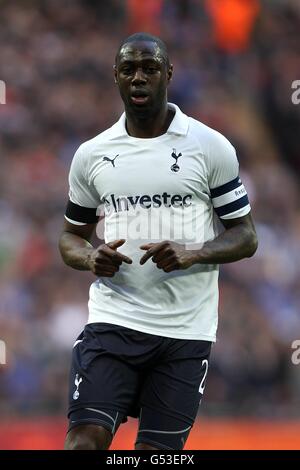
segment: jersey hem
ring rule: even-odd
[[[99,321],[90,321],[90,318],[86,324],[100,323],[111,324],[131,329],[143,333],[147,333],[152,335],[170,338],[175,339],[198,340],[216,342],[216,335],[212,336],[213,335],[208,335],[201,333],[198,335],[185,334],[181,333],[177,334],[167,334],[162,332],[155,329],[147,328],[138,326],[138,328],[126,322],[120,321],[116,322],[112,319],[107,320],[99,319]]]

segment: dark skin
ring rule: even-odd
[[[129,135],[140,138],[152,138],[164,134],[167,130],[174,116],[174,112],[167,105],[167,88],[172,78],[173,68],[168,62],[156,44],[148,41],[140,41],[124,45],[119,52],[114,69],[115,80],[125,107],[127,131]],[[213,240],[205,243],[201,249],[194,250],[186,249],[184,245],[169,241],[145,244],[139,248],[145,252],[141,257],[140,263],[144,265],[150,258],[156,264],[157,268],[169,272],[186,269],[195,264],[222,264],[236,261],[253,255],[257,248],[257,238],[252,218],[249,214],[243,217],[229,220],[222,220],[225,231]],[[126,240],[115,240],[106,244],[102,244],[96,248],[92,246],[91,241],[97,224],[75,225],[65,221],[59,244],[60,252],[65,263],[75,269],[92,271],[97,277],[113,277],[123,263],[132,264],[131,259],[117,251]],[[65,444],[65,449],[108,449],[112,439],[111,435],[104,427],[93,425],[79,425],[68,433]],[[136,450],[157,450],[147,444],[140,443],[136,446]]]
[[[132,264],[132,260],[128,257],[118,252],[117,248],[123,245],[125,241],[120,239],[106,244],[102,244],[95,249],[90,242],[94,233],[97,224],[87,224],[82,226],[78,226],[65,221],[63,230],[59,242],[59,248],[63,259],[65,263],[75,269],[82,270],[88,270],[92,272],[98,277],[113,277],[116,272],[118,272],[122,263]]]
[[[168,107],[167,98],[167,87],[172,79],[173,71],[173,66],[169,65],[157,45],[151,42],[144,41],[126,44],[122,47],[118,55],[116,63],[114,67],[115,82],[118,86],[121,97],[124,103],[126,115],[126,124],[129,135],[141,138],[151,138],[164,134],[167,130],[174,116],[174,111]],[[140,94],[140,98],[145,98],[144,102],[138,102],[133,98],[138,98]]]
[[[251,215],[249,214],[243,217],[229,220],[221,220],[226,230],[213,240],[205,243],[201,249],[197,250],[186,249],[184,246],[174,242],[166,241],[158,243],[151,243],[140,246],[141,250],[147,250],[139,262],[143,265],[150,257],[158,268],[167,273],[176,270],[186,269],[195,264],[222,264],[237,261],[246,257],[251,257],[255,252],[257,248],[257,238]]]

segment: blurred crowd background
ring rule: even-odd
[[[292,82],[300,78],[300,4],[298,0],[112,0],[108,1],[52,0],[0,0],[0,77],[7,85],[6,104],[0,104],[0,338],[7,344],[7,365],[0,365],[0,418],[28,416],[64,415],[66,411],[68,375],[72,345],[87,320],[88,288],[94,277],[86,272],[78,272],[63,265],[57,247],[68,192],[67,177],[71,159],[79,144],[112,125],[122,113],[122,104],[113,80],[112,68],[116,51],[121,40],[134,31],[145,31],[159,35],[166,41],[175,70],[169,98],[188,114],[225,134],[237,149],[241,166],[241,174],[250,196],[259,239],[259,248],[254,258],[222,267],[220,279],[220,317],[218,341],[214,347],[205,396],[200,412],[201,416],[246,416],[272,418],[292,418],[300,415],[300,366],[291,364],[292,342],[300,337],[300,152],[299,148],[300,106],[292,103]]]

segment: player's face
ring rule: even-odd
[[[172,66],[167,66],[161,52],[160,48],[154,43],[146,41],[125,44],[120,50],[117,63],[115,67],[115,80],[118,85],[121,97],[124,103],[126,110],[141,115],[150,116],[158,111],[166,101],[167,95],[167,88],[172,76]]]

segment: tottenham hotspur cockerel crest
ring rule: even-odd
[[[83,379],[81,378],[83,377],[79,377],[79,374],[76,374],[75,380],[74,383],[76,387],[76,389],[73,394],[73,399],[76,400],[78,399],[80,394],[78,388],[79,390],[79,385],[80,385]]]
[[[177,154],[176,151],[177,150],[173,148],[173,150],[171,154],[171,156],[175,159],[175,163],[171,165],[171,169],[173,172],[177,172],[181,169],[180,168],[177,162],[178,160],[182,155],[182,153]]]

